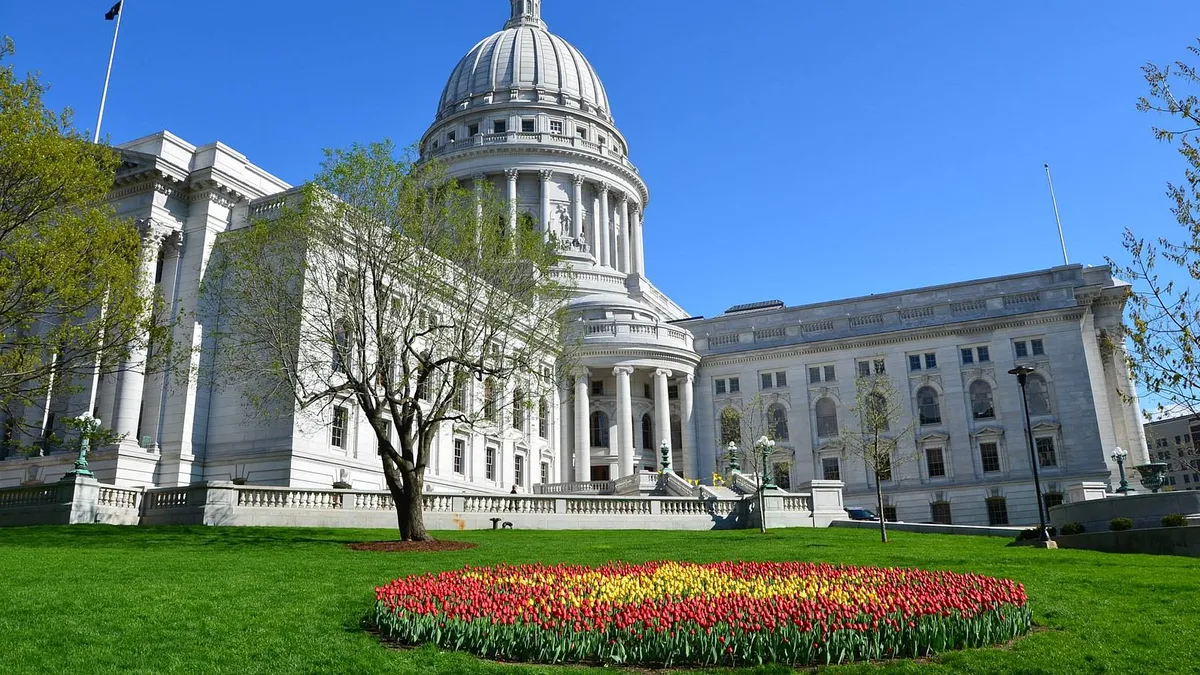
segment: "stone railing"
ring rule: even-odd
[[[604,145],[575,136],[563,135],[541,132],[530,132],[510,131],[503,133],[479,134],[464,139],[442,144],[435,148],[430,146],[426,148],[425,157],[431,157],[476,148],[505,144],[540,144],[558,147],[568,147],[602,155],[610,159],[636,173],[637,169],[624,155],[610,146]]]
[[[62,488],[58,483],[49,485],[27,486],[0,490],[0,508],[9,507],[59,503],[62,498],[60,494]]]
[[[686,480],[673,472],[663,473],[663,485],[667,494],[677,496],[698,496],[698,492],[694,486]]]
[[[99,490],[97,501],[97,505],[121,509],[140,510],[144,491],[140,488],[127,488],[102,485]]]
[[[615,481],[592,481],[588,482],[573,482],[549,484],[537,484],[533,486],[534,494],[557,495],[611,495],[615,493]]]
[[[574,323],[569,326],[568,333],[588,341],[599,339],[604,340],[619,340],[641,341],[650,340],[672,344],[684,348],[691,349],[693,345],[693,338],[690,332],[668,324],[644,322],[628,320],[607,320],[602,321]]]
[[[633,474],[613,481],[613,495],[634,495],[639,494],[641,487],[641,477],[637,474]]]

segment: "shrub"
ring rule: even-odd
[[[1112,531],[1121,531],[1133,529],[1133,521],[1129,518],[1118,517],[1111,520],[1109,529]]]
[[[1085,532],[1084,526],[1077,522],[1073,522],[1064,525],[1061,531],[1062,535],[1072,535],[1081,534]]]
[[[1170,514],[1162,517],[1162,527],[1182,527],[1187,525],[1186,517],[1182,514]]]
[[[1020,542],[1040,540],[1040,528],[1034,527],[1021,531],[1017,536],[1016,541]],[[1052,526],[1048,526],[1047,529],[1051,537],[1056,536],[1056,529]]]

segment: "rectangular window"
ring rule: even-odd
[[[886,522],[898,522],[897,511],[896,506],[891,506],[885,505],[883,508],[883,516]]]
[[[821,380],[821,369],[818,367],[811,367],[808,369],[809,373],[809,383],[819,383]]]
[[[839,459],[835,457],[826,457],[822,459],[822,468],[824,480],[836,481],[841,480],[840,475]]]
[[[563,122],[556,120],[552,120],[550,123],[550,130],[552,134],[562,135],[563,131]]]
[[[952,522],[950,502],[935,502],[930,504],[931,519],[933,523],[950,525]]]
[[[1065,500],[1063,494],[1059,492],[1048,492],[1043,495],[1044,504],[1046,509],[1063,504]]]
[[[858,375],[860,377],[870,377],[870,361],[860,361],[857,363]]]
[[[1036,447],[1039,465],[1041,467],[1052,467],[1057,466],[1056,456],[1053,438],[1044,437],[1036,439],[1035,443]]]
[[[499,134],[507,132],[507,120],[495,120],[493,123],[493,133]]]
[[[599,136],[598,138],[598,142],[601,147],[602,145],[602,147],[606,145],[606,137],[604,136]]]
[[[836,382],[835,367],[832,365],[828,365],[824,367],[824,382]]]
[[[678,399],[678,385],[668,385],[668,399],[673,400]]]
[[[1006,499],[1001,497],[994,497],[986,499],[986,505],[989,523],[991,526],[999,526],[1008,525],[1008,517]]]
[[[876,359],[872,361],[875,375],[881,375],[886,373],[885,360],[881,359]]]
[[[718,395],[725,394],[726,392],[726,380],[722,379],[715,379],[714,382],[714,393]]]
[[[919,355],[910,355],[909,360],[910,370],[915,371],[921,370],[922,365],[921,356]]]
[[[986,363],[990,361],[989,348],[985,346],[977,347],[977,359],[979,363]]]
[[[925,356],[925,365],[927,369],[937,369],[936,353],[926,353]]]
[[[333,421],[331,431],[331,442],[333,446],[343,449],[347,449],[348,437],[348,431],[349,411],[346,407],[340,406],[335,406],[333,412]]]
[[[534,133],[536,130],[536,121],[532,119],[523,119],[521,123],[522,128],[522,132],[527,133]]]
[[[586,140],[587,138],[587,129],[584,127],[577,127],[576,131],[579,138]]]
[[[730,393],[736,393],[740,391],[740,385],[739,378],[729,378],[728,385]]]
[[[591,391],[592,395],[604,395],[604,384],[603,380],[596,379],[592,381],[591,387]]]
[[[1023,341],[1018,341],[1014,343],[1014,349],[1016,358],[1026,358],[1028,355],[1028,350],[1027,343]]]
[[[652,389],[651,384],[647,383],[644,386],[643,394],[644,392],[644,398],[648,399],[652,399]]]
[[[981,443],[979,447],[983,472],[997,472],[1001,469],[998,451],[998,445],[995,443]]]
[[[392,435],[392,424],[390,420],[384,420],[384,430],[383,435],[390,444]],[[377,439],[377,455],[382,456],[382,451]]]
[[[1031,342],[1031,349],[1033,356],[1039,356],[1044,355],[1044,347],[1043,340],[1039,339],[1032,339]]]
[[[962,363],[965,365],[974,363],[974,357],[973,352],[970,348],[966,348],[961,350]]]
[[[465,473],[465,449],[466,443],[465,439],[455,438],[453,448],[453,472],[461,475]]]
[[[880,481],[892,481],[892,464],[890,456],[879,457],[879,460],[877,470],[877,476]]]
[[[931,478],[941,477],[945,477],[946,473],[942,448],[927,448],[926,451],[928,474]]]
[[[524,481],[524,467],[525,457],[522,455],[514,455],[514,471],[515,483],[518,485],[523,485]]]
[[[468,125],[468,136],[474,136],[479,135],[479,128],[480,130],[479,124],[476,123]]]
[[[454,143],[456,140],[456,131],[449,131],[447,134],[447,143]]]
[[[781,371],[775,373],[775,383],[777,388],[782,388],[787,387],[787,381],[786,372]]]
[[[541,462],[541,470],[540,481],[543,485],[549,483],[549,470],[550,466],[548,462]]]
[[[496,452],[495,448],[489,447],[486,449],[485,462],[485,479],[495,481],[495,474]]]
[[[769,389],[773,388],[773,376],[769,373],[764,373],[760,375],[761,379],[761,389]]]

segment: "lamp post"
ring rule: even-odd
[[[755,449],[761,460],[758,473],[758,489],[760,521],[760,532],[766,533],[765,495],[765,491],[768,487],[772,488],[776,487],[766,479],[766,470],[769,457],[775,446],[775,442],[763,435],[755,443]]]
[[[740,471],[740,467],[737,460],[738,449],[736,443],[733,441],[729,441],[727,448],[727,457],[730,471]]]
[[[86,458],[90,443],[90,437],[100,426],[101,422],[89,413],[85,413],[76,419],[76,425],[80,432],[80,448],[78,457],[74,465],[74,470],[66,474],[67,477],[81,477],[94,478],[94,474],[89,470]]]
[[[1022,365],[1007,372],[1016,376],[1021,390],[1022,405],[1025,423],[1026,439],[1030,455],[1040,527],[1040,541],[1047,546],[1050,542],[1050,537],[1046,524],[1045,513],[1038,469],[1038,463],[1034,444],[1026,394],[1027,375],[1035,371],[1033,367]]]
[[[668,440],[664,439],[661,444],[660,449],[661,455],[662,457],[660,467],[661,467],[660,472],[665,474],[666,473],[671,472],[671,468],[670,445]]]
[[[1117,446],[1111,454],[1112,459],[1117,463],[1119,469],[1120,481],[1120,485],[1116,492],[1123,495],[1129,493],[1129,487],[1124,468],[1124,462],[1128,455],[1128,452]]]

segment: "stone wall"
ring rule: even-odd
[[[1136,553],[1200,557],[1200,527],[1192,527],[1151,528],[1117,531],[1087,532],[1077,535],[1055,537],[1059,548],[1083,549],[1113,553]]]
[[[1050,523],[1060,530],[1066,523],[1078,523],[1084,526],[1085,533],[1107,532],[1112,519],[1120,517],[1133,519],[1135,529],[1160,527],[1163,516],[1174,514],[1191,515],[1200,514],[1200,492],[1186,491],[1110,497],[1069,503],[1049,508]]]

